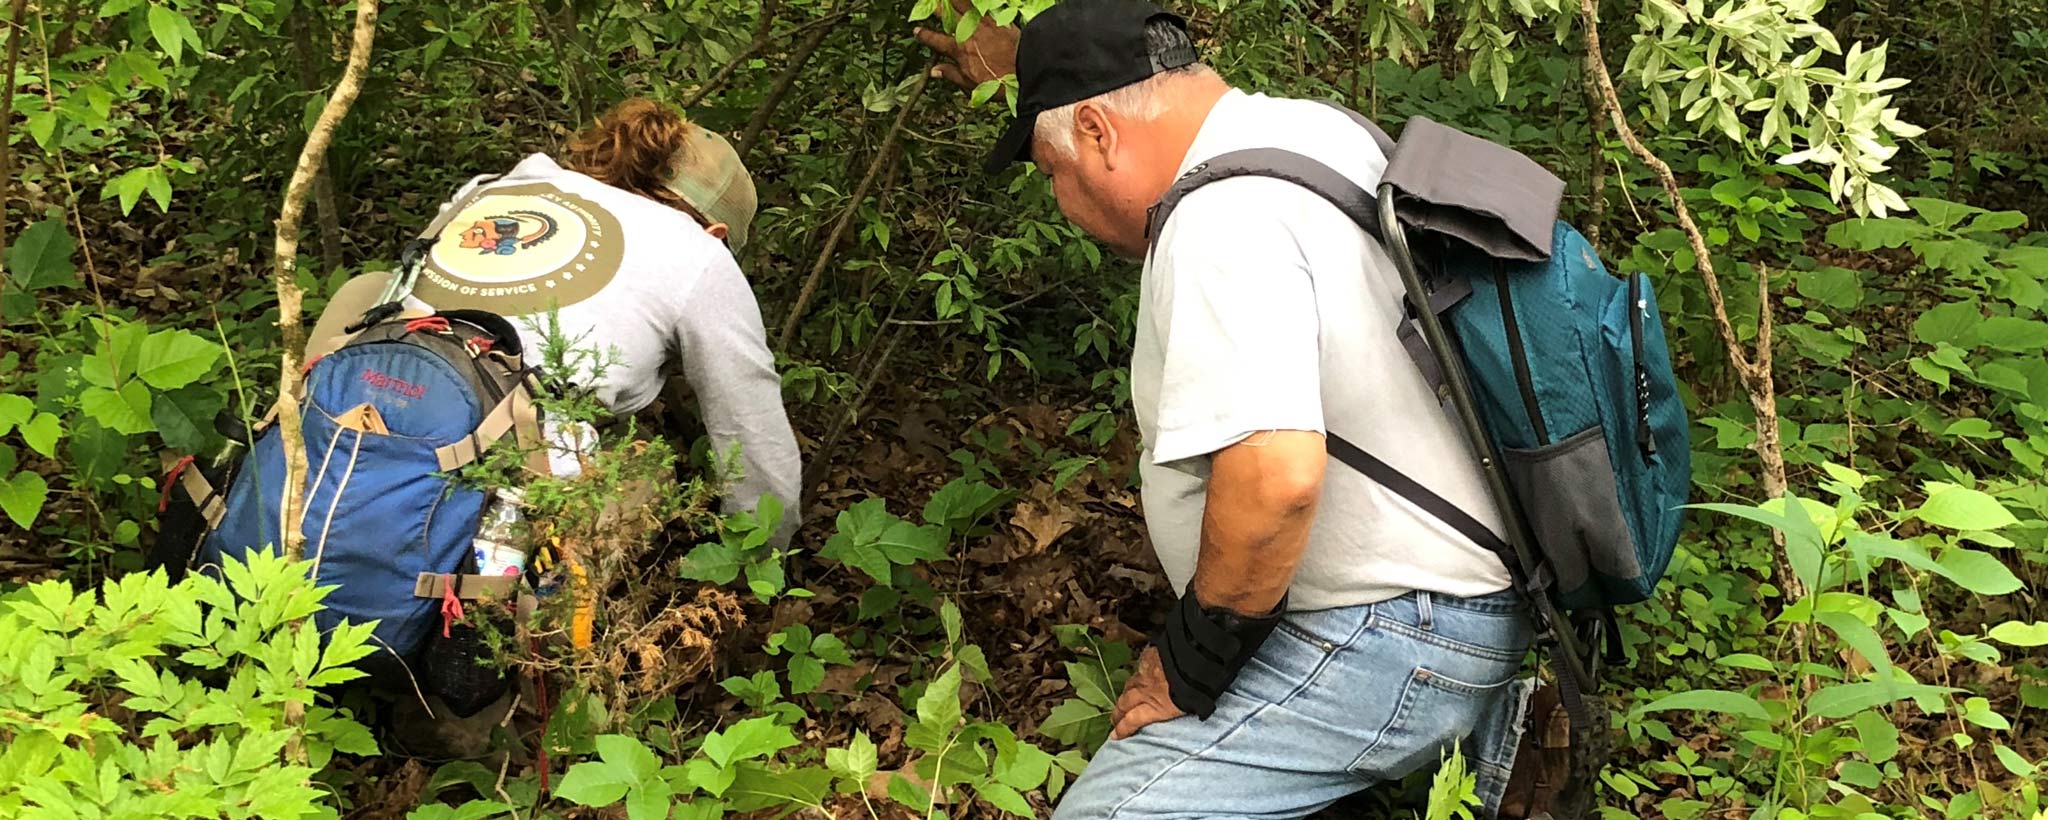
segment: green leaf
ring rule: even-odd
[[[670,787],[666,781],[656,778],[643,781],[629,791],[625,805],[628,820],[668,820],[673,802],[673,795]]]
[[[644,782],[653,776],[660,767],[660,760],[638,739],[630,735],[610,734],[595,738],[595,746],[600,757],[608,764],[622,771],[630,782]]]
[[[934,730],[949,731],[960,723],[963,713],[959,697],[961,682],[961,673],[958,664],[950,667],[927,687],[916,703],[916,715],[919,723]]]
[[[2030,762],[2013,750],[2002,744],[1994,744],[1994,751],[1995,755],[2006,769],[2015,776],[2022,778],[2031,778],[2037,771],[2037,765]]]
[[[1863,753],[1874,763],[1882,764],[1894,758],[1899,751],[1898,730],[1883,713],[1875,711],[1864,711],[1855,715],[1851,722],[1860,738]]]
[[[831,770],[863,784],[878,770],[878,748],[864,731],[858,731],[845,749],[831,749],[826,752],[827,767]]]
[[[150,334],[141,347],[136,374],[151,386],[166,391],[181,388],[209,374],[223,351],[219,345],[195,334],[180,330],[166,330]]]
[[[16,284],[26,291],[77,284],[76,268],[71,259],[76,247],[71,235],[60,220],[50,219],[30,224],[13,241],[6,254],[6,268]]]
[[[1715,659],[1718,664],[1731,667],[1773,673],[1777,671],[1776,665],[1769,659],[1751,653],[1735,653],[1722,656]]]
[[[1975,328],[1975,337],[1978,344],[2001,350],[2015,352],[2038,352],[2048,347],[2048,323],[2027,319],[2001,316],[1982,320]]]
[[[2001,436],[1987,419],[1980,418],[1963,418],[1952,423],[1941,432],[1944,437],[1958,437],[1978,439],[1995,439]]]
[[[791,694],[807,694],[815,690],[823,681],[825,674],[824,666],[817,658],[807,655],[794,655],[789,659],[788,672]]]
[[[151,418],[151,394],[144,384],[138,381],[125,384],[117,391],[101,387],[89,387],[80,394],[80,408],[89,416],[108,428],[125,436],[149,431],[155,428]]]
[[[957,534],[968,534],[976,523],[1006,502],[1009,494],[982,482],[958,478],[945,485],[928,501],[923,510],[923,518],[927,523],[943,526]]]
[[[887,785],[887,793],[890,798],[901,805],[913,807],[930,806],[932,802],[932,795],[926,788],[910,781],[900,773],[892,775]]]
[[[738,722],[722,733],[714,732],[708,734],[702,744],[703,753],[721,767],[727,767],[737,761],[765,757],[797,744],[797,739],[787,727],[778,725],[773,717],[758,717]]]
[[[214,420],[226,408],[227,398],[208,386],[192,385],[157,396],[152,404],[151,418],[167,446],[183,453],[208,453],[216,451],[221,437],[214,427]]]
[[[39,474],[23,471],[4,481],[0,481],[0,507],[17,526],[25,530],[30,528],[43,508],[48,496],[46,481]]]
[[[1846,612],[1830,611],[1815,612],[1815,619],[1835,633],[1842,641],[1859,654],[1871,665],[1878,681],[1888,682],[1892,680],[1892,663],[1883,640],[1871,627],[1855,616]]]
[[[737,548],[721,543],[705,543],[697,546],[689,553],[679,567],[678,574],[683,578],[722,586],[736,580],[746,563]]]
[[[1824,266],[1812,271],[1799,271],[1796,277],[1795,286],[1800,295],[1838,309],[1847,310],[1855,308],[1862,302],[1864,295],[1859,272],[1832,266]]]
[[[1992,627],[1986,635],[1991,639],[2014,646],[2029,647],[2048,645],[2048,621],[2040,621],[2029,623],[2023,623],[2016,621],[2008,621]]]
[[[580,805],[596,807],[612,805],[625,796],[632,781],[628,779],[626,773],[607,763],[583,762],[570,767],[566,774],[553,791],[553,795]]]
[[[2005,595],[2020,589],[2023,583],[1995,556],[1980,551],[1958,548],[1944,552],[1938,562],[1944,575],[1971,592],[1987,596]]]
[[[148,13],[148,22],[154,40],[171,58],[174,63],[180,62],[184,43],[183,30],[190,25],[180,13],[175,10],[159,4],[152,4]]]
[[[992,782],[983,784],[975,789],[978,796],[993,806],[1013,816],[1030,818],[1038,816],[1025,797],[1016,790],[1000,783]]]
[[[47,413],[40,413],[30,422],[20,428],[20,434],[30,448],[47,458],[56,458],[55,445],[64,432],[60,420],[54,415]]]
[[[1867,681],[1830,685],[1816,692],[1806,700],[1806,709],[1810,716],[1826,720],[1838,720],[1871,708],[1908,698],[1934,697],[1959,690],[1947,687],[1885,681]]]
[[[958,643],[962,634],[963,624],[962,615],[957,605],[950,598],[943,601],[940,610],[940,614],[948,646]]]
[[[1994,530],[2017,523],[2017,519],[1990,495],[1977,490],[1940,482],[1928,482],[1929,497],[1912,515],[1935,526],[1962,531]]]
[[[1926,344],[1934,345],[1945,342],[1965,347],[1967,340],[1973,337],[1975,327],[1985,319],[1980,308],[1975,302],[1953,302],[1935,307],[1922,314],[1914,323],[1914,335]]]
[[[0,396],[0,435],[3,435],[32,418],[36,411],[34,401],[26,396],[8,394]]]
[[[908,17],[908,22],[918,22],[929,18],[937,11],[939,0],[917,0]]]
[[[1060,703],[1039,726],[1039,733],[1056,741],[1085,748],[1097,745],[1108,736],[1110,729],[1110,714],[1105,708],[1093,705],[1079,698],[1073,698]]]
[[[1753,697],[1737,692],[1710,690],[1691,690],[1666,696],[1648,704],[1636,707],[1631,714],[1638,717],[1646,713],[1671,710],[1681,710],[1715,712],[1746,717],[1761,721],[1769,718],[1768,712]]]

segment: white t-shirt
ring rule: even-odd
[[[568,363],[581,371],[569,380],[589,386],[615,414],[635,413],[655,400],[669,372],[679,370],[693,392],[708,437],[721,459],[737,444],[741,473],[727,492],[725,511],[754,508],[763,494],[774,493],[786,509],[777,537],[780,544],[798,524],[799,454],[781,399],[780,382],[755,296],[726,247],[681,211],[563,168],[548,156],[534,153],[503,176],[475,178],[442,207],[443,223],[411,298],[435,309],[480,308],[507,317],[520,332],[530,365],[542,365],[550,311],[555,311],[559,335],[577,352]]]
[[[1500,520],[1468,445],[1396,338],[1402,287],[1385,251],[1337,208],[1302,187],[1276,179],[1248,177],[1214,182],[1185,197],[1167,221],[1144,269],[1132,367],[1132,398],[1146,452],[1141,465],[1144,510],[1151,539],[1173,587],[1184,590],[1197,561],[1211,454],[1264,429],[1334,432],[1404,472],[1500,533]],[[1332,457],[1326,469],[1319,510],[1291,589],[1290,608],[1312,610],[1373,603],[1419,589],[1464,598],[1506,589],[1511,577],[1494,554]],[[1181,171],[1228,151],[1266,147],[1287,149],[1319,160],[1373,191],[1387,163],[1368,133],[1341,112],[1317,102],[1232,92],[1216,103],[1183,161]]]

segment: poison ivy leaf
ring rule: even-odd
[[[688,554],[678,569],[678,574],[684,578],[719,585],[729,584],[738,577],[745,563],[737,549],[722,543],[705,543],[697,546]]]
[[[673,799],[672,789],[667,782],[658,778],[644,780],[629,791],[625,803],[627,820],[668,820]]]
[[[930,806],[932,802],[931,792],[924,787],[912,782],[899,773],[891,776],[887,786],[887,793],[890,798],[901,805],[913,807]]]
[[[740,767],[738,775],[728,794],[735,798],[735,807],[751,808],[755,803],[762,807],[781,805],[819,805],[831,792],[832,774],[822,767],[797,767],[777,771],[751,764]]]
[[[1994,530],[2017,523],[2017,519],[1990,495],[1977,490],[1940,482],[1930,482],[1927,486],[1929,494],[1927,500],[1912,514],[1917,518],[1939,527],[1962,531]]]
[[[611,734],[595,738],[595,746],[600,757],[608,764],[621,770],[633,783],[648,781],[660,767],[660,760],[637,738],[629,735]]]
[[[944,560],[947,556],[946,551],[947,537],[945,528],[930,525],[922,526],[913,525],[908,522],[898,521],[890,526],[875,543],[875,547],[883,553],[891,562],[907,566],[919,560]]]
[[[185,386],[209,374],[223,351],[218,344],[190,332],[179,330],[165,330],[150,334],[141,346],[136,374],[151,386],[161,390],[174,390]]]
[[[26,425],[21,426],[19,432],[30,448],[47,458],[56,458],[55,446],[63,433],[61,422],[55,415],[48,413],[40,413]]]
[[[788,672],[791,694],[807,694],[815,690],[823,681],[825,674],[824,666],[817,658],[807,655],[794,655],[789,659]]]
[[[892,572],[890,559],[872,541],[864,543],[857,541],[843,531],[829,538],[819,554],[823,557],[841,562],[868,575],[880,584],[890,584]]]
[[[920,724],[935,730],[948,731],[959,724],[963,715],[959,697],[961,682],[961,673],[958,664],[950,667],[928,686],[916,704],[916,715]]]
[[[1987,637],[2013,646],[2030,647],[2048,645],[2048,621],[2040,621],[2029,623],[2022,623],[2018,621],[2009,621],[1994,626],[1987,632]]]
[[[155,428],[151,418],[151,395],[147,387],[140,382],[129,382],[116,391],[101,387],[88,388],[80,394],[80,408],[88,415],[109,429],[125,436],[149,431]]]
[[[976,788],[976,794],[991,805],[1011,815],[1021,817],[1036,817],[1036,812],[1029,803],[1017,790],[998,782],[990,782]]]
[[[864,784],[878,769],[878,748],[864,731],[858,731],[845,749],[831,749],[826,752],[826,764],[828,769],[850,779]]]
[[[1980,308],[1975,302],[1945,303],[1925,312],[1914,323],[1915,337],[1930,346],[1945,342],[1962,346],[1973,337],[1975,327],[1985,319]]]
[[[1109,712],[1103,707],[1098,707],[1078,698],[1073,698],[1060,703],[1039,726],[1039,733],[1055,741],[1085,748],[1100,744],[1101,739],[1106,739],[1111,728]]]
[[[1760,720],[1768,720],[1769,714],[1754,698],[1738,692],[1711,690],[1692,690],[1666,696],[1632,710],[1632,715],[1639,716],[1652,712],[1672,710],[1702,711],[1729,714]]]
[[[788,728],[777,724],[773,717],[759,717],[745,720],[733,725],[724,732],[713,732],[707,735],[702,745],[703,753],[722,768],[737,761],[765,757],[797,744],[797,740]]]
[[[609,763],[599,762],[583,762],[570,767],[566,774],[553,791],[554,796],[580,805],[597,807],[613,805],[623,798],[632,782],[627,773]]]
[[[1853,309],[1862,302],[1864,295],[1859,272],[1832,266],[1825,266],[1812,271],[1802,271],[1797,274],[1795,286],[1800,295],[1838,309],[1845,310]]]
[[[151,418],[166,444],[174,450],[186,453],[210,453],[216,451],[220,436],[214,426],[214,420],[226,407],[226,397],[209,386],[191,385],[157,396],[151,406]]]
[[[17,526],[23,529],[29,529],[42,509],[47,499],[47,483],[39,474],[23,471],[4,481],[0,481],[0,507]]]
[[[76,245],[60,220],[50,219],[31,224],[14,239],[6,254],[6,268],[16,284],[27,291],[77,284],[76,268],[71,259]]]
[[[26,396],[8,394],[0,396],[0,435],[4,435],[19,425],[25,424],[32,418],[36,411],[34,402]]]
[[[968,534],[974,525],[1005,502],[1008,494],[1001,490],[979,481],[957,478],[950,482],[933,495],[924,508],[923,517],[926,523],[943,526],[957,534]]]
[[[2012,352],[2038,352],[2048,347],[2048,323],[2029,319],[2002,316],[1985,319],[1975,327],[1975,338],[1978,344]]]
[[[1113,707],[1116,698],[1106,674],[1102,668],[1096,664],[1084,662],[1067,662],[1066,667],[1070,682],[1079,698],[1088,703],[1106,710]]]

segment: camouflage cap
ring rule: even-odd
[[[712,222],[728,225],[727,245],[735,251],[740,250],[747,242],[750,224],[757,207],[756,191],[750,175],[734,148],[724,137],[709,129],[694,127],[688,145],[677,153],[671,177],[666,182],[667,187],[682,197]]]

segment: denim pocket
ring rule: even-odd
[[[1425,667],[1415,667],[1404,686],[1392,718],[1351,765],[1352,773],[1373,782],[1399,779],[1427,765],[1437,764],[1453,745],[1470,735],[1486,709],[1494,708],[1497,695],[1513,682],[1514,666],[1502,665],[1502,677],[1496,681],[1477,683],[1455,678]]]

